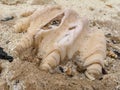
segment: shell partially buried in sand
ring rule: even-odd
[[[38,9],[32,12],[31,13],[31,14],[24,18],[16,22],[15,27],[14,25],[15,31],[16,32],[26,32],[22,39],[21,40],[16,46],[14,50],[17,53],[15,54],[23,60],[24,56],[21,52],[30,51],[26,53],[32,53],[32,57],[34,58],[35,57],[42,58],[42,60],[40,66],[41,70],[49,71],[54,68],[60,64],[60,62],[64,62],[66,57],[70,60],[72,58],[75,52],[79,51],[80,53],[81,60],[83,63],[83,65],[86,69],[85,73],[87,77],[93,80],[102,74],[102,69],[104,66],[104,59],[106,56],[106,40],[103,32],[98,30],[93,30],[93,31],[88,28],[88,23],[87,19],[83,18],[81,19],[78,14],[74,11],[69,9],[64,9],[58,6],[53,6],[55,7],[47,7],[44,9]],[[28,57],[30,56],[26,56],[24,57]]]

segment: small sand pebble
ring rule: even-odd
[[[94,8],[93,7],[89,7],[90,12],[91,11],[94,11]]]
[[[115,58],[116,60],[117,56],[114,52],[110,50],[109,52],[108,50],[107,56],[112,57],[110,58]]]

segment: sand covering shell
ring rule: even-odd
[[[85,75],[86,74],[88,78],[92,79],[92,80],[96,78],[100,75],[102,74],[102,67],[104,67],[104,59],[106,56],[106,42],[103,31],[93,30],[92,32],[88,27],[88,23],[87,19],[83,18],[81,19],[78,14],[74,11],[70,9],[62,9],[62,8],[58,6],[53,6],[55,7],[47,7],[44,9],[36,9],[38,10],[32,12],[30,16],[24,18],[16,22],[15,26],[14,27],[16,32],[26,32],[22,39],[21,40],[17,45],[14,50],[16,53],[16,55],[22,59],[25,57],[29,58],[28,53],[32,54],[31,56],[32,58],[37,57],[38,59],[42,58],[42,60],[40,66],[41,70],[49,71],[58,65],[62,62],[64,62],[66,57],[69,59],[73,58],[74,53],[78,51],[80,52],[81,60],[84,64],[82,65],[87,68],[86,69]],[[29,51],[25,54],[22,54],[27,51]],[[34,59],[32,59],[33,61],[34,63]]]

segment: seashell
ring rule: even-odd
[[[106,56],[106,40],[104,34],[104,32],[102,31],[97,30],[89,31],[88,26],[88,20],[85,18],[80,18],[78,14],[74,11],[69,9],[62,9],[62,8],[58,6],[54,6],[52,7],[48,7],[44,9],[38,9],[35,11],[29,16],[24,18],[18,22],[16,23],[15,28],[16,32],[26,32],[26,33],[18,44],[14,50],[17,52],[19,57],[25,56],[20,52],[24,52],[30,49],[33,54],[33,57],[36,56],[39,58],[42,58],[41,65],[40,63],[40,68],[41,70],[50,71],[54,68],[58,66],[61,62],[65,61],[65,58],[71,59],[78,50],[80,52],[80,56],[83,63],[83,67],[87,68],[86,69],[86,76],[91,79],[90,76],[94,78],[98,77],[100,76],[102,72],[102,68],[104,67],[104,61],[103,61]],[[71,64],[69,65],[68,65],[65,71],[67,75],[72,75],[75,70]]]

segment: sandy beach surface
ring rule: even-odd
[[[22,1],[26,1],[25,0],[21,0],[21,1],[22,2],[17,4],[13,5],[7,5],[2,2],[7,0],[0,0],[1,1],[0,6],[0,47],[3,47],[4,49],[7,53],[15,58],[12,63],[5,60],[0,59],[0,90],[120,90],[120,0],[43,0],[42,3],[37,3],[37,5],[32,5],[28,3]],[[106,48],[111,50],[112,51],[116,51],[117,59],[113,56],[108,55],[106,58],[105,63],[105,69],[107,73],[108,74],[105,74],[101,80],[96,80],[92,81],[85,77],[84,73],[79,73],[79,75],[71,77],[61,73],[54,73],[52,74],[39,70],[38,66],[33,62],[23,61],[17,58],[13,53],[13,49],[17,43],[21,38],[24,34],[25,33],[17,33],[13,32],[13,26],[17,20],[21,18],[20,16],[23,12],[31,10],[31,11],[38,8],[44,8],[48,5],[59,5],[65,8],[69,8],[74,10],[81,16],[79,17],[84,17],[88,18],[89,22],[89,27],[92,29],[99,29],[104,31],[106,36],[107,40],[112,42],[112,46]],[[7,17],[13,17],[11,16],[15,17],[11,20],[5,21],[2,21]],[[13,1],[9,0],[8,1],[12,2]]]

